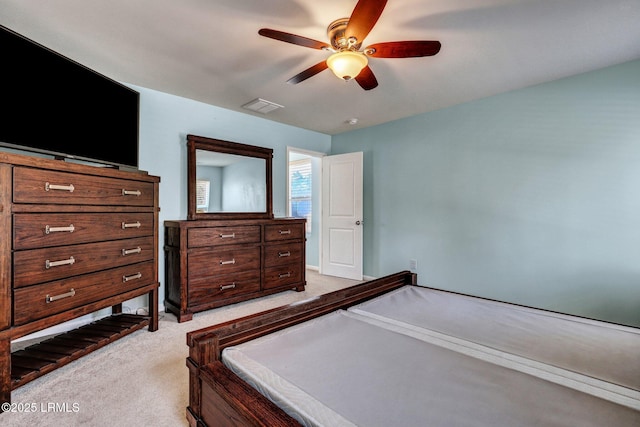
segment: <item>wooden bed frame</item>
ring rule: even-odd
[[[416,274],[406,271],[398,273],[330,293],[304,301],[266,311],[221,324],[194,331],[187,334],[187,343],[189,350],[187,365],[189,372],[189,403],[186,414],[191,427],[218,426],[262,426],[266,427],[299,426],[299,423],[228,369],[221,361],[221,353],[224,348],[242,343],[253,339],[326,314],[333,311],[350,307],[406,285],[416,285]]]

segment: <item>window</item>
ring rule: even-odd
[[[292,217],[306,218],[306,223],[307,233],[311,233],[312,203],[312,179],[311,158],[291,161],[289,165],[290,201],[290,211]]]
[[[196,182],[196,206],[197,212],[207,212],[209,209],[210,180],[202,180],[198,179]]]

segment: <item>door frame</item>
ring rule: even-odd
[[[320,159],[320,161],[329,154],[320,152],[290,146],[286,146],[286,174],[285,174],[286,190],[285,196],[286,200],[286,216],[291,216],[290,205],[290,189],[289,168],[291,153],[296,153],[307,156]],[[306,265],[305,268],[307,268],[318,271],[322,273],[321,269],[322,249],[322,216],[321,213],[318,217],[318,246],[317,250],[319,255],[318,266],[310,266]],[[317,200],[319,212],[322,212],[322,172],[320,172],[320,176],[315,178],[319,180],[319,193],[315,199],[313,194],[312,199]]]
[[[313,266],[305,265],[305,267],[323,274],[323,259],[324,255],[323,250],[323,200],[324,191],[323,184],[324,158],[333,156],[331,154],[309,150],[291,146],[286,146],[286,153],[285,193],[286,205],[285,211],[287,216],[291,216],[290,205],[290,194],[289,163],[291,159],[291,153],[295,153],[319,159],[321,163],[320,172],[320,176],[315,179],[319,179],[318,188],[319,194],[313,196],[318,205],[319,214],[317,219],[318,223],[318,266]],[[362,278],[366,281],[374,278],[363,274]],[[362,249],[362,262],[364,262],[364,246]],[[362,239],[365,238],[363,233]],[[343,154],[350,154],[348,153],[340,153]],[[361,166],[364,168],[364,164]]]

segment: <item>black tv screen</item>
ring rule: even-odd
[[[138,168],[139,93],[8,29],[0,26],[0,56],[2,64],[0,68],[0,144],[4,146],[72,158],[93,161],[104,164]]]

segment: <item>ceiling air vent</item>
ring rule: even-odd
[[[283,106],[260,98],[256,98],[256,99],[244,105],[241,107],[252,111],[261,113],[266,114],[280,108],[284,108]]]

